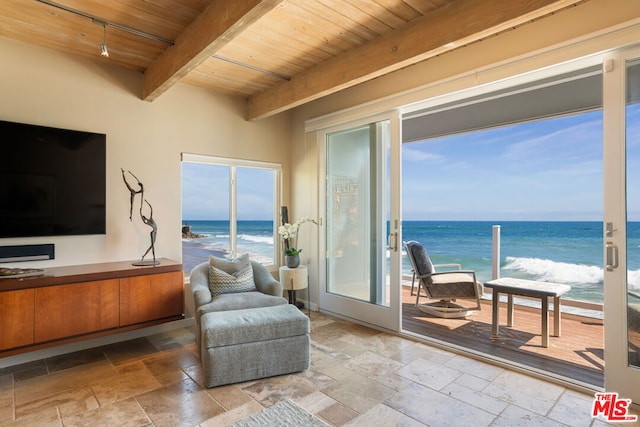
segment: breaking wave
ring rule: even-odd
[[[247,234],[239,234],[237,237],[240,239],[251,242],[258,243],[268,244],[272,245],[274,244],[274,240],[273,236],[266,236]]]
[[[573,284],[594,284],[601,283],[604,277],[602,268],[597,266],[591,266],[559,262],[546,259],[533,258],[507,257],[506,263],[501,269],[527,274],[533,276],[538,280],[550,282]]]
[[[554,261],[546,259],[519,257],[506,257],[506,263],[501,269],[531,276],[537,280],[550,282],[563,283],[573,285],[596,284],[602,284],[604,279],[604,271],[602,267],[589,265],[574,264]],[[628,272],[629,288],[637,291],[640,290],[640,270],[631,270]]]

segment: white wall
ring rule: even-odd
[[[296,216],[304,215],[322,217],[318,202],[318,150],[315,132],[306,133],[305,124],[308,120],[321,125],[339,123],[417,102],[469,89],[480,88],[484,85],[568,61],[638,42],[640,38],[640,3],[626,0],[591,0],[576,7],[572,7],[545,18],[417,64],[315,101],[294,110],[292,137],[293,147],[291,188],[292,208]],[[309,264],[310,278],[309,292],[312,303],[318,302],[319,283],[317,241],[322,238],[322,229],[318,234],[302,233],[298,244],[305,249],[305,263]]]
[[[56,245],[56,260],[15,263],[2,266],[43,267],[138,259],[149,246],[149,227],[142,224],[139,218],[129,221],[129,193],[122,180],[120,168],[131,170],[145,184],[145,197],[152,204],[158,229],[155,255],[181,261],[181,170],[180,153],[185,152],[283,163],[285,184],[288,174],[291,115],[287,113],[254,123],[244,121],[244,100],[216,94],[201,88],[180,84],[175,86],[152,103],[140,100],[142,74],[111,66],[96,53],[96,61],[84,59],[6,39],[0,38],[0,120],[20,122],[103,133],[107,134],[107,236],[0,239],[0,245],[51,243]],[[285,197],[289,194],[285,185]]]

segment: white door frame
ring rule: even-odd
[[[640,404],[640,369],[628,366],[627,291],[627,257],[626,156],[626,121],[625,117],[626,95],[626,60],[640,57],[640,49],[636,48],[614,52],[605,58],[603,64],[603,129],[604,145],[603,149],[604,163],[604,259],[606,265],[604,271],[605,383],[606,391],[618,393],[621,398],[632,399],[634,403]]]
[[[400,146],[401,142],[400,127],[400,113],[395,110],[318,130],[317,132],[319,167],[319,210],[318,214],[324,224],[327,224],[326,211],[327,207],[326,170],[327,165],[326,152],[326,142],[327,134],[389,119],[390,127],[390,184],[389,217],[392,236],[389,241],[390,249],[390,287],[389,306],[385,307],[329,293],[326,288],[327,280],[326,268],[327,264],[327,244],[325,236],[319,239],[319,258],[318,262],[319,286],[319,310],[394,332],[399,332],[401,323],[401,268],[402,260],[400,214],[401,210],[400,184],[401,176]],[[326,227],[319,231],[324,232]]]

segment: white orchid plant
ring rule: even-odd
[[[317,225],[318,224],[316,220],[307,217],[303,217],[297,221],[293,223],[285,223],[279,227],[278,232],[282,237],[284,241],[285,247],[285,255],[290,256],[299,256],[303,249],[296,248],[297,242],[298,232],[302,224],[307,222],[311,222]]]

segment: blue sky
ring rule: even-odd
[[[596,112],[567,116],[411,143],[403,145],[403,219],[411,220],[602,220],[602,112]]]
[[[227,220],[229,216],[229,167],[204,164],[183,162],[182,167],[182,219],[187,220]],[[238,220],[273,220],[273,181],[274,172],[269,170],[250,168],[237,168],[238,196]]]
[[[596,111],[405,144],[402,149],[403,219],[408,220],[603,220],[602,111]],[[228,193],[228,167],[183,163],[183,218],[187,220],[210,219],[225,219],[229,218]],[[273,204],[272,171],[240,168],[238,178],[238,219],[271,219]],[[640,126],[630,123],[628,138],[628,179],[630,183],[640,182],[640,143]],[[630,209],[629,220],[640,220],[640,188],[636,195],[632,188],[628,193]],[[640,108],[632,105],[630,117],[638,116]]]

